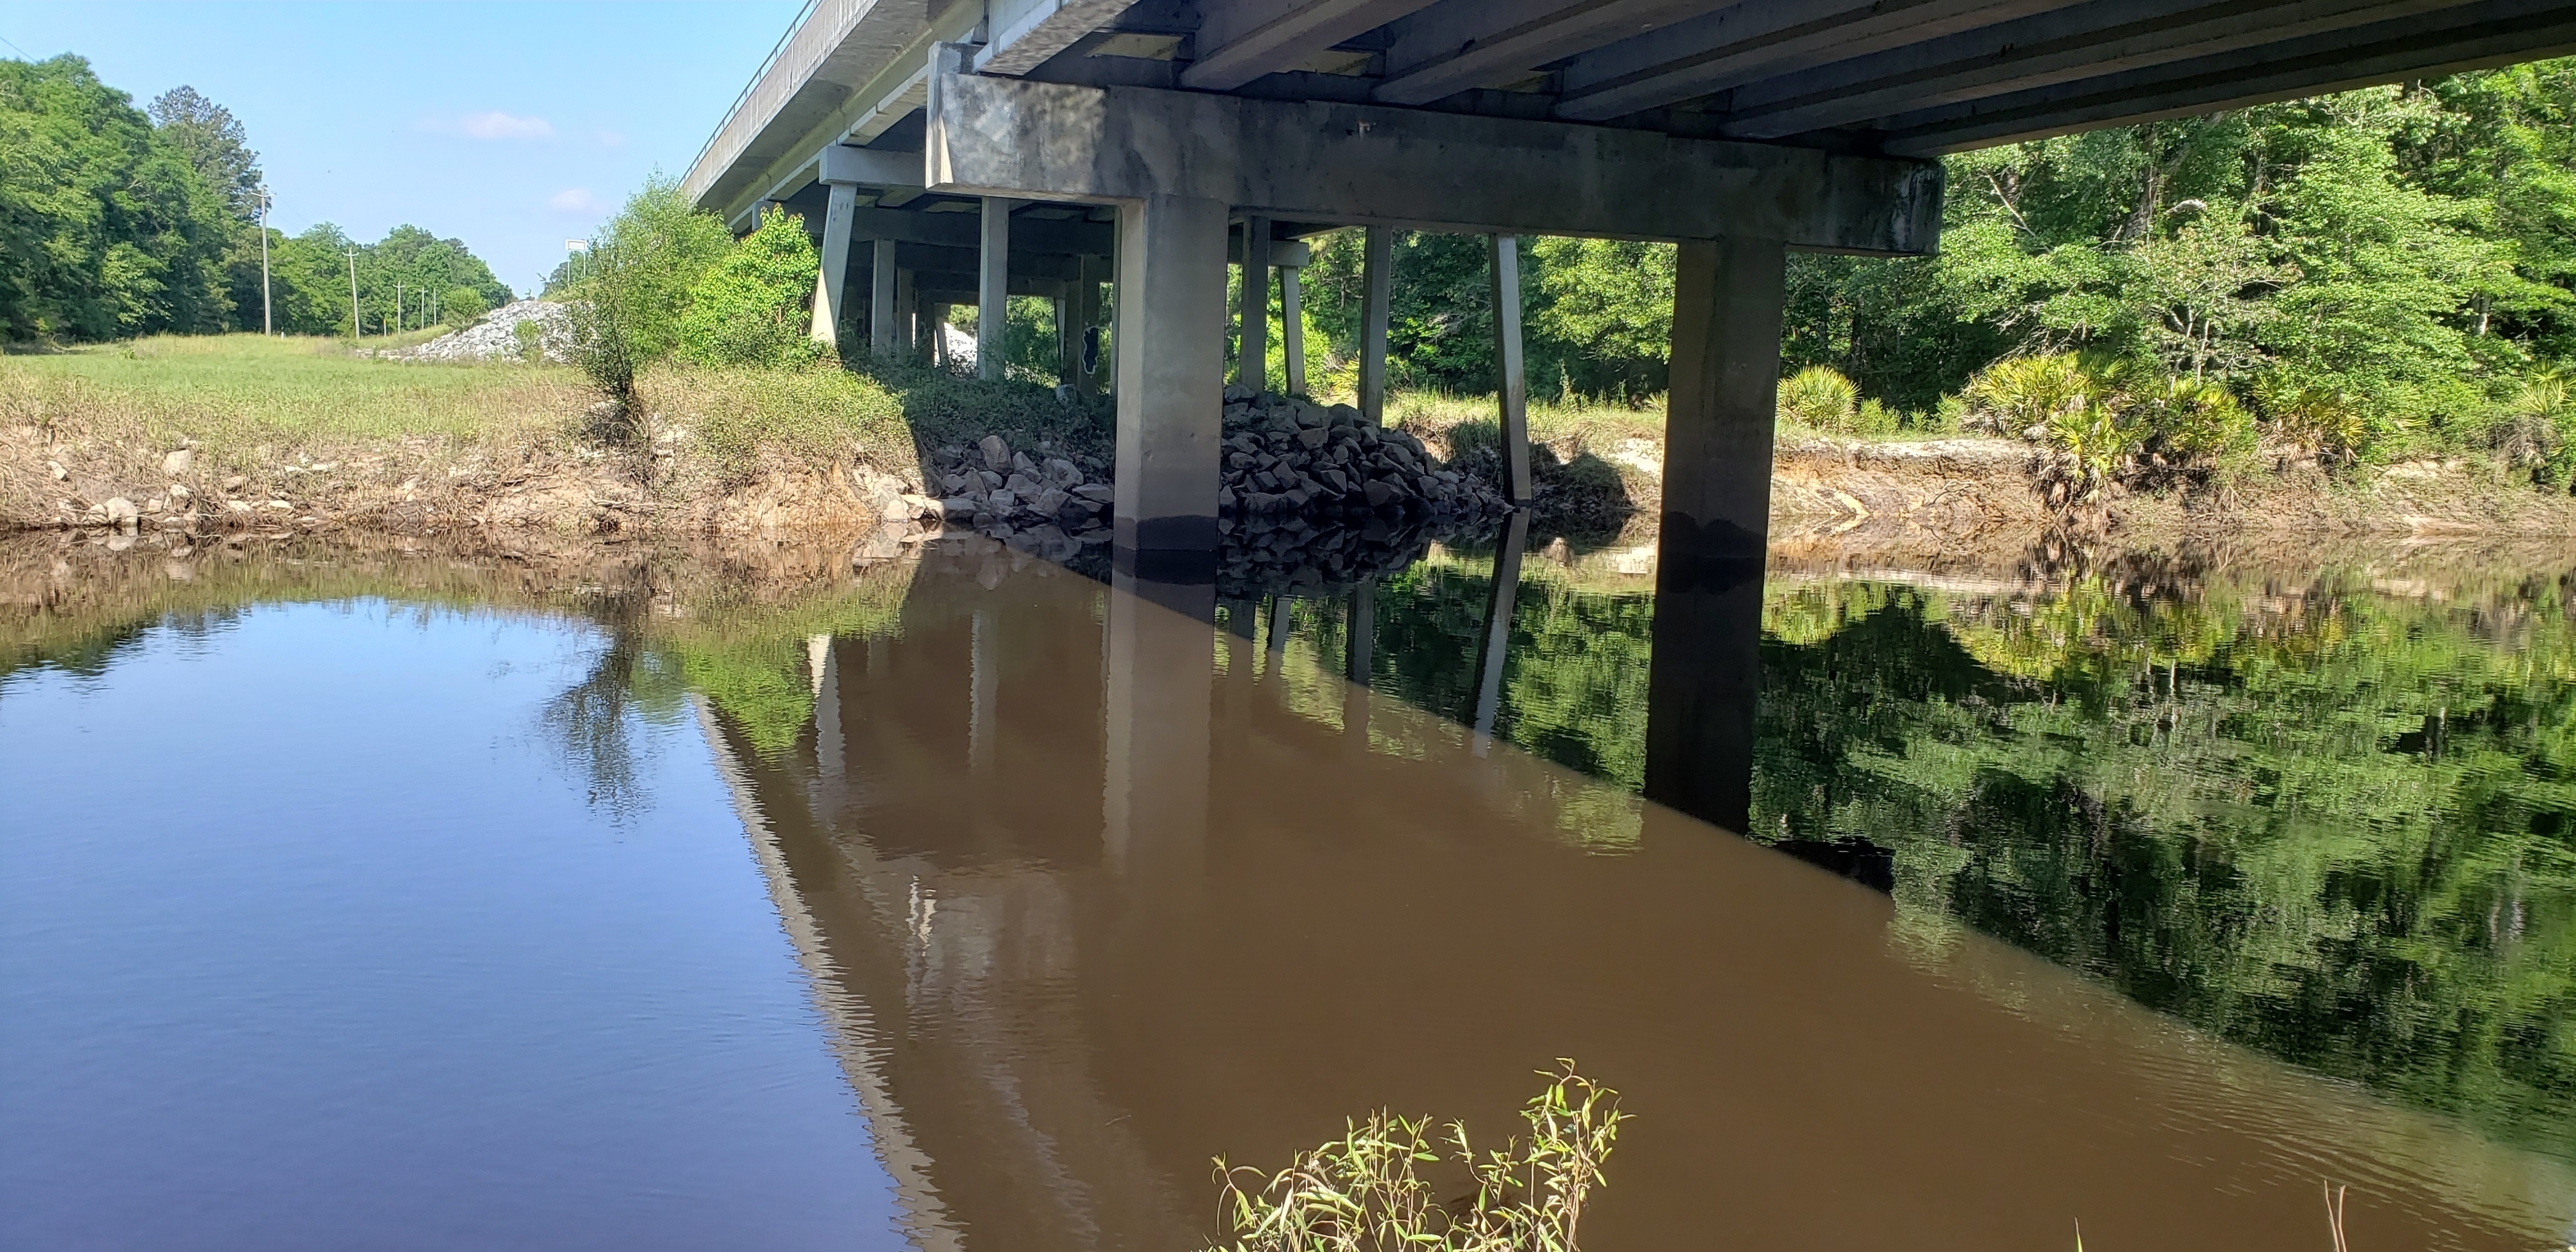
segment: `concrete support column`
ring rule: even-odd
[[[1070,324],[1073,299],[1068,288],[1068,294],[1053,300],[1053,319],[1057,339],[1059,384],[1069,386],[1075,383],[1079,370],[1079,331]]]
[[[1363,269],[1364,289],[1359,367],[1359,406],[1367,423],[1383,426],[1387,384],[1387,364],[1393,259],[1392,252],[1392,228],[1381,226],[1365,227]]]
[[[1526,545],[1530,511],[1521,508],[1512,514],[1499,538],[1485,627],[1479,646],[1479,685],[1472,725],[1471,752],[1477,756],[1487,755],[1498,716],[1518,581]]]
[[[917,291],[912,270],[897,267],[895,271],[895,328],[898,343],[903,351],[918,361],[922,352]]]
[[[1784,246],[1774,241],[1730,239],[1679,246],[1644,783],[1647,797],[1739,833],[1746,829],[1760,676],[1759,643],[1785,268]]]
[[[874,240],[869,315],[871,350],[875,357],[882,360],[897,356],[901,343],[897,288],[896,243],[891,239]]]
[[[1269,218],[1256,216],[1245,219],[1241,272],[1237,383],[1257,390],[1266,390],[1268,293],[1269,285]]]
[[[982,201],[978,289],[977,374],[980,378],[991,380],[1003,377],[1003,347],[1007,323],[1010,214],[1017,201],[1000,197],[985,197]]]
[[[1528,504],[1534,497],[1531,475],[1519,257],[1516,235],[1489,236],[1489,267],[1493,318],[1497,337],[1498,391],[1500,406],[1501,446],[1505,462],[1507,495],[1514,504]]]
[[[1300,281],[1301,270],[1297,267],[1281,267],[1280,278],[1283,348],[1286,391],[1292,395],[1305,396],[1308,391],[1302,329]]]
[[[927,343],[926,356],[933,363],[944,367],[948,365],[946,328],[952,306],[943,302],[934,302],[928,306],[928,317],[922,328]]]
[[[1224,296],[1228,205],[1213,199],[1156,195],[1123,205],[1119,212],[1116,372],[1115,546],[1117,559],[1154,574],[1212,578],[1218,541],[1216,500],[1223,400]]]
[[[809,332],[813,340],[837,346],[842,316],[845,310],[845,290],[857,193],[855,184],[829,184],[827,209],[821,242],[820,267]]]
[[[1079,259],[1080,279],[1076,286],[1072,304],[1075,323],[1076,389],[1083,394],[1096,394],[1101,388],[1106,365],[1103,355],[1105,345],[1101,342],[1102,308],[1100,284],[1108,278],[1104,258],[1084,256]]]

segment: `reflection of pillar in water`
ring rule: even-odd
[[[842,777],[844,768],[837,667],[834,661],[831,635],[818,634],[809,638],[808,646],[815,700],[816,747],[818,768],[824,777],[837,780]]]
[[[1159,879],[1196,874],[1208,813],[1214,618],[1214,585],[1155,583],[1123,570],[1114,572],[1107,607],[1107,662],[1105,680],[1104,849],[1109,866],[1119,874]]]
[[[1487,753],[1498,715],[1518,581],[1527,534],[1530,513],[1526,509],[1514,511],[1506,525],[1497,548],[1492,587],[1478,659],[1479,684],[1472,725],[1471,751],[1480,757]]]
[[[1266,673],[1275,685],[1283,680],[1282,670],[1288,638],[1291,632],[1290,598],[1275,594],[1272,599],[1268,631]]]
[[[1373,582],[1363,580],[1352,589],[1347,607],[1344,706],[1344,733],[1360,750],[1365,751],[1368,740],[1369,703],[1369,684],[1373,663],[1374,623]]]
[[[992,619],[986,611],[976,610],[972,615],[970,625],[970,679],[969,764],[974,773],[988,772],[992,766],[997,728],[994,722],[998,683],[998,664]]]

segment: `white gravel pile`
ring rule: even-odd
[[[565,363],[569,360],[569,323],[564,304],[533,299],[513,302],[491,312],[473,324],[446,335],[409,348],[383,351],[375,355],[392,360],[446,362],[509,361],[522,360],[522,346],[516,328],[522,323],[535,323],[540,329],[543,355],[548,362]]]

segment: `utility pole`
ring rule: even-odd
[[[270,206],[270,194],[264,183],[258,190],[260,201],[260,227],[262,247],[263,305],[263,336],[273,336],[273,315],[270,288],[270,270],[267,220]]]
[[[398,334],[403,328],[403,315],[405,311],[405,306],[403,302],[403,283],[397,279],[396,288],[396,294],[394,324],[393,331]]]
[[[362,338],[363,334],[359,310],[357,282],[354,265],[356,253],[353,248],[347,254],[349,264],[350,286],[352,302],[352,328],[353,342]]]

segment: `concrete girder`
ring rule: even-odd
[[[1434,0],[1201,0],[1196,61],[1179,74],[1180,85],[1194,90],[1230,90],[1268,74],[1297,68],[1302,61],[1343,41],[1429,6]]]
[[[694,204],[719,211],[756,196],[759,186],[788,172],[847,131],[841,115],[887,65],[902,59],[904,49],[952,28],[963,34],[956,5],[945,15],[946,25],[934,24],[927,0],[818,0],[812,11],[783,40],[709,140],[682,180],[681,193]]]
[[[963,213],[929,213],[883,208],[860,208],[853,213],[852,228],[858,236],[971,249],[981,246],[981,229],[977,218]],[[1104,223],[1018,219],[1013,222],[1010,244],[1015,253],[1109,256],[1114,248],[1114,227]]]
[[[1929,254],[1937,244],[1942,176],[1937,163],[1854,156],[1731,141],[1682,139],[1648,132],[1343,104],[1281,102],[1136,88],[1089,88],[964,74],[962,51],[951,48],[931,80],[926,169],[935,191],[1130,202],[1155,194],[1212,200],[1265,216],[1475,232],[1653,239],[1770,238],[1800,249],[1895,255]]]
[[[2459,7],[2470,0],[2217,0],[2172,0],[2144,5],[2134,0],[2097,0],[2083,5],[1739,88],[1731,95],[1724,132],[1740,138],[1774,138],[1848,125],[1896,112],[1995,96],[2101,74],[2158,65]]]
[[[986,0],[990,36],[974,64],[979,72],[1016,76],[1025,74],[1114,20],[1132,4],[1134,0]]]
[[[969,277],[963,288],[972,292],[980,265],[979,248],[879,240],[879,244],[893,242],[896,249],[896,267],[928,274],[955,274]],[[1010,254],[1010,276],[1055,282],[1076,281],[1082,272],[1080,254],[1041,252],[1016,247]],[[1015,229],[1025,223],[1015,222]],[[970,298],[959,303],[973,303]]]
[[[1582,50],[1646,32],[1708,8],[1705,0],[1446,0],[1395,24],[1386,56],[1386,75],[1373,94],[1380,103],[1422,105],[1471,88],[1490,86]]]
[[[2400,75],[2431,77],[2576,52],[2576,9],[2562,0],[2483,0],[2451,10],[2181,62],[2020,92],[1887,119],[1887,150],[1924,156],[2120,124],[2191,115],[2385,83]]]
[[[921,153],[870,149],[835,143],[823,149],[817,159],[814,180],[826,183],[847,183],[875,187],[923,187],[924,162]]]
[[[1565,66],[1555,116],[1574,121],[1604,121],[1802,68],[1903,46],[2066,6],[2068,0],[1845,0],[1821,5],[1812,0],[1747,0],[1579,56]]]

